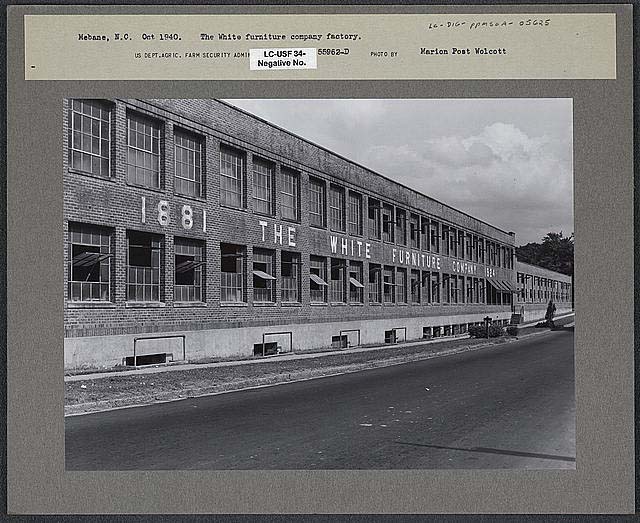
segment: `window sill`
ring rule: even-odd
[[[107,181],[112,183],[116,181],[115,177],[111,175],[107,177],[76,169],[69,167],[67,171],[71,174],[85,176],[96,179]]]
[[[326,230],[326,225],[322,225],[312,224],[310,222],[309,227],[312,228],[322,230]]]
[[[258,307],[275,307],[277,304],[274,302],[253,302],[253,306]]]
[[[254,215],[268,218],[273,219],[275,218],[275,214],[273,213],[266,213],[253,210],[253,213]]]
[[[223,307],[248,307],[248,303],[244,302],[220,302],[220,306]]]
[[[81,301],[67,301],[67,308],[84,309],[97,309],[112,308],[116,308],[116,304],[112,302],[88,301],[85,302]]]
[[[206,197],[196,196],[179,193],[174,191],[174,196],[181,198],[183,198],[202,203],[206,203]]]
[[[302,303],[298,302],[282,302],[281,305],[283,307],[302,307]]]
[[[173,302],[173,306],[177,308],[203,308],[207,306],[206,302],[197,301],[189,302],[187,302],[183,301]]]
[[[345,306],[348,304],[344,302],[331,302],[330,305],[333,306]]]
[[[300,225],[300,219],[289,218],[281,217],[280,220],[284,222]]]
[[[246,208],[244,207],[236,207],[228,205],[220,204],[219,203],[220,208],[226,210],[236,211],[246,213],[248,212]]]
[[[370,301],[369,306],[382,306],[382,304],[378,302],[371,302]]]
[[[158,188],[141,185],[132,183],[127,181],[126,184],[127,186],[141,189],[156,193],[162,194],[166,193],[164,189],[159,187]]]
[[[128,301],[124,303],[126,308],[162,308],[166,307],[166,303],[162,302],[144,302]]]
[[[352,306],[360,306],[358,307],[364,306],[364,303],[360,302],[350,302],[349,305]]]
[[[318,306],[325,307],[329,305],[325,302],[310,302],[310,306]]]

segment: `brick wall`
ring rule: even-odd
[[[309,304],[309,254],[331,257],[330,230],[310,227],[307,191],[310,175],[336,181],[363,194],[364,237],[353,237],[341,232],[340,236],[371,244],[372,259],[334,254],[335,258],[354,259],[364,262],[364,284],[368,278],[368,263],[389,264],[393,251],[410,249],[369,239],[366,232],[367,200],[368,195],[423,215],[429,215],[513,248],[514,236],[400,185],[295,136],[214,100],[114,100],[112,104],[111,119],[112,177],[106,180],[69,169],[69,101],[64,101],[64,224],[65,238],[64,263],[65,333],[67,337],[282,324],[401,317],[438,316],[473,313],[489,314],[507,310],[509,306],[491,306],[482,304],[434,305],[425,304],[389,305],[368,304],[366,287],[364,304]],[[301,304],[283,304],[280,298],[280,284],[276,281],[276,301],[272,304],[253,304],[252,276],[246,278],[247,303],[232,306],[220,302],[220,242],[246,245],[246,265],[250,271],[254,247],[273,249],[275,256],[275,275],[280,275],[283,249],[302,253]],[[69,260],[68,227],[69,222],[106,226],[112,233],[112,303],[70,303],[68,293]],[[127,230],[143,231],[160,235],[164,240],[160,303],[148,304],[130,303],[126,299],[127,257]],[[156,118],[161,125],[161,190],[130,186],[127,182],[127,111],[134,111]],[[205,245],[205,299],[203,303],[186,305],[174,303],[174,263],[173,246],[175,236],[199,240]],[[204,138],[203,161],[206,199],[174,194],[174,128],[191,130]],[[234,146],[246,152],[246,210],[231,209],[220,206],[220,143]],[[251,190],[253,183],[253,155],[273,162],[275,170],[275,215],[266,217],[255,213]],[[280,170],[284,165],[300,172],[300,221],[295,224],[281,218]],[[157,219],[159,201],[168,201],[169,223],[162,226]],[[193,226],[189,230],[182,227],[181,212],[184,205],[193,210]],[[494,277],[515,282],[514,270],[494,266]],[[287,245],[287,227],[296,227],[295,248]],[[273,240],[273,226],[283,228],[283,243]],[[443,270],[453,261],[440,254]],[[260,220],[268,222],[264,242]],[[483,277],[484,266],[478,263],[478,276]],[[142,198],[145,202],[145,219],[142,223]]]

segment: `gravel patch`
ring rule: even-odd
[[[220,367],[207,367],[184,370],[177,369],[161,373],[136,375],[135,370],[129,375],[82,380],[65,383],[65,415],[79,414],[137,405],[142,405],[253,387],[315,378],[337,374],[353,372],[414,361],[491,346],[515,339],[506,337],[488,341],[484,339],[462,339],[434,344],[417,345],[406,347],[391,346],[386,349],[355,353],[338,353],[317,358],[296,360],[278,360],[277,356],[268,362],[261,361],[260,365],[236,365]]]

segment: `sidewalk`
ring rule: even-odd
[[[65,377],[65,415],[74,415],[126,407],[173,401],[186,398],[330,376],[445,356],[475,350],[479,350],[550,332],[549,328],[538,328],[533,332],[522,336],[487,339],[463,337],[416,341],[399,344],[357,348],[305,354],[290,354],[257,359],[199,364],[186,364],[158,367],[148,367],[123,371],[69,376]]]

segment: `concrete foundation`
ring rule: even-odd
[[[240,358],[254,355],[254,345],[263,343],[263,334],[267,335],[265,342],[276,341],[284,350],[300,351],[327,348],[335,345],[334,337],[347,336],[350,346],[356,345],[359,331],[360,345],[385,344],[385,334],[395,329],[398,341],[422,339],[425,327],[440,327],[440,335],[460,333],[460,325],[482,322],[485,314],[400,318],[322,323],[288,324],[269,326],[173,332],[154,335],[133,334],[108,336],[94,336],[66,338],[64,342],[64,370],[73,370],[95,368],[109,368],[126,364],[126,358],[136,355],[160,353],[167,353],[167,361],[195,361],[213,358]],[[493,320],[508,321],[511,315],[510,311],[491,314]],[[286,332],[292,335],[274,335],[277,332]]]

